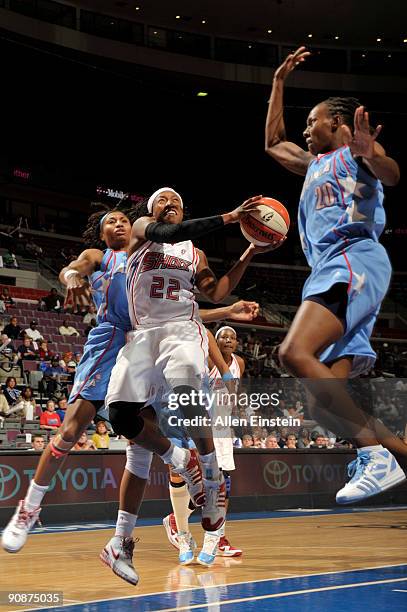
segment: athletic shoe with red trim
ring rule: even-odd
[[[179,549],[177,523],[176,525],[175,515],[172,513],[163,518],[163,525],[166,531],[167,536],[170,543],[173,546],[177,549]]]
[[[237,557],[241,556],[243,552],[242,550],[232,546],[226,537],[222,536],[219,541],[218,548],[216,555],[226,557]]]
[[[223,473],[221,471],[219,480],[204,480],[206,495],[206,502],[202,509],[202,526],[205,531],[213,532],[221,528],[225,521],[226,511],[226,486]]]
[[[133,556],[135,541],[130,537],[114,536],[107,544],[100,554],[100,558],[102,562],[111,568],[114,574],[133,585],[138,585],[139,577],[133,565]]]
[[[24,508],[24,500],[20,500],[20,501],[13,516],[2,533],[2,545],[3,549],[10,553],[16,553],[23,547],[27,539],[28,534],[30,530],[36,522],[39,522],[39,515],[42,508],[39,507],[32,511],[29,511]]]
[[[205,505],[206,497],[203,480],[202,470],[197,452],[196,450],[192,449],[186,452],[188,452],[190,456],[185,468],[175,469],[173,471],[181,476],[185,480],[191,498],[195,506],[198,507]]]

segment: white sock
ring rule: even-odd
[[[380,443],[379,445],[365,446],[358,449],[356,450],[361,451],[378,451],[385,450],[383,446]]]
[[[170,448],[164,454],[160,456],[164,463],[173,465],[172,466],[176,469],[184,468],[186,464],[187,457],[189,457],[189,453],[187,453],[186,449],[181,448],[171,444]]]
[[[189,506],[190,496],[187,488],[185,484],[180,487],[173,487],[170,482],[169,488],[171,501],[177,525],[178,532],[189,532],[188,519],[192,511],[189,510]]]
[[[217,480],[219,477],[219,468],[216,456],[216,452],[214,451],[210,453],[205,455],[200,454],[200,458],[203,470],[203,477],[208,480]]]
[[[24,508],[29,511],[33,511],[39,507],[48,489],[48,485],[44,486],[37,485],[32,479],[24,501]]]
[[[117,519],[116,526],[115,536],[124,537],[131,537],[138,517],[139,516],[122,510],[119,510]]]

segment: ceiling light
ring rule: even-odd
[[[404,38],[403,41],[403,43],[407,43],[407,38]]]
[[[197,94],[197,97],[204,97],[208,96],[208,92],[203,91],[199,91]]]
[[[179,19],[182,17],[180,15],[175,15],[177,16],[174,18]]]
[[[379,36],[376,40],[377,42],[381,42],[382,40]]]
[[[250,45],[249,43],[248,48],[251,49],[252,47],[251,43]]]
[[[137,6],[135,8],[136,11],[140,10],[140,8],[141,7]]]
[[[269,34],[273,33],[272,32],[272,29],[268,29],[267,32]]]
[[[156,31],[154,31],[153,34],[156,35],[159,33]]]
[[[387,57],[390,58],[393,56],[390,54],[388,54]]]
[[[335,37],[335,40],[339,40],[339,36],[337,34]]]
[[[308,38],[312,38],[313,36],[313,35],[311,32],[309,35],[308,33]]]
[[[362,54],[362,58],[365,58],[366,56],[366,54]]]
[[[206,24],[206,20],[204,18],[201,22],[202,24]]]

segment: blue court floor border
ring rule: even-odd
[[[204,578],[205,586],[178,591],[173,591],[67,605],[51,608],[58,612],[111,612],[115,611],[126,612],[136,610],[142,612],[210,611],[234,612],[270,610],[277,612],[296,612],[300,610],[309,611],[338,612],[343,611],[364,612],[368,609],[380,611],[404,612],[407,608],[407,564],[390,566],[263,580],[223,585],[211,584],[210,572],[200,573]],[[41,608],[42,611],[50,608]]]

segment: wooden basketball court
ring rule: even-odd
[[[63,591],[64,605],[84,610],[86,602],[94,602],[85,610],[123,610],[130,604],[133,610],[227,610],[254,609],[259,610],[276,609],[275,598],[282,598],[277,610],[291,610],[293,597],[301,605],[299,597],[306,594],[343,597],[344,590],[355,591],[355,607],[363,600],[365,611],[370,587],[387,589],[392,595],[388,601],[388,610],[407,610],[407,546],[407,510],[352,511],[344,514],[296,515],[279,517],[277,512],[270,518],[231,520],[227,523],[227,537],[245,551],[241,558],[217,558],[213,567],[208,569],[194,562],[185,568],[177,563],[177,552],[169,543],[162,525],[142,526],[135,530],[140,540],[136,547],[134,562],[140,576],[139,586],[134,587],[119,579],[98,558],[99,553],[113,533],[113,529],[104,529],[31,535],[23,552],[13,555],[0,550],[0,591],[32,592],[37,591]],[[203,540],[200,524],[192,524],[191,530],[199,546]],[[2,605],[0,609],[5,611],[31,609],[35,606]],[[293,590],[286,591],[287,579],[303,580]],[[349,570],[373,571],[373,575],[361,580],[365,573],[354,573]],[[312,586],[310,575],[319,575],[319,584]],[[382,595],[374,592],[372,601],[377,603]],[[340,584],[332,584],[332,577],[336,579],[341,576]],[[235,595],[237,585],[245,590]],[[333,609],[346,609],[336,604]]]

